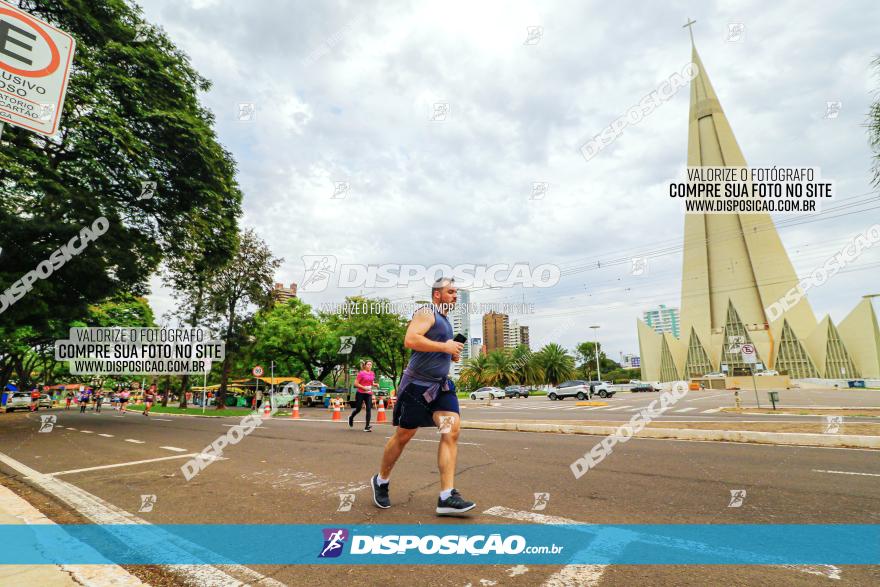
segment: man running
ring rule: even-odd
[[[98,389],[95,396],[95,405],[96,413],[101,413],[101,408],[104,398],[102,391]]]
[[[371,478],[374,504],[380,508],[389,508],[391,504],[389,496],[389,480],[393,467],[407,444],[415,435],[419,427],[437,426],[441,435],[438,450],[438,466],[440,473],[440,490],[436,510],[437,515],[462,514],[474,508],[475,504],[462,498],[454,486],[454,479],[460,423],[459,406],[453,383],[448,378],[451,362],[459,360],[463,344],[453,340],[453,329],[445,314],[457,301],[457,290],[451,278],[440,278],[432,286],[432,306],[418,309],[407,329],[404,346],[414,351],[400,383],[398,399],[393,412],[393,423],[397,428],[385,447],[379,474]]]
[[[373,362],[368,360],[364,365],[363,369],[357,374],[355,385],[357,389],[355,401],[355,409],[349,418],[349,426],[353,427],[355,417],[361,410],[362,402],[366,409],[366,423],[364,431],[371,432],[372,428],[370,427],[373,393],[372,389],[375,378],[375,374],[372,370]]]
[[[66,405],[65,410],[69,410],[72,402],[73,396],[72,392],[68,391],[67,392],[65,397]]]
[[[155,384],[152,384],[145,393],[144,398],[145,408],[143,412],[143,416],[148,416],[153,404],[155,400],[155,392],[156,388]]]
[[[39,389],[35,387],[30,393],[31,401],[30,411],[37,411],[40,398],[40,394]]]

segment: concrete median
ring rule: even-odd
[[[661,428],[646,427],[634,435],[639,438],[733,442],[778,445],[808,446],[850,448],[880,449],[880,436],[800,433],[765,432],[749,431]],[[518,422],[486,422],[464,421],[461,428],[471,429],[545,433],[577,434],[604,436],[615,434],[620,426],[589,426],[573,424]]]

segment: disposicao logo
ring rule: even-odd
[[[318,558],[332,558],[339,557],[343,551],[345,542],[348,538],[349,534],[347,529],[330,528],[322,530],[324,538],[323,547]]]

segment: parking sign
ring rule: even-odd
[[[5,123],[20,127],[45,136],[54,135],[57,131],[65,97],[75,48],[75,41],[73,37],[26,12],[4,2],[0,2],[0,72],[4,73],[0,81],[0,124]]]
[[[741,347],[741,352],[744,363],[756,363],[757,358],[756,355],[756,350],[753,344],[742,344]]]

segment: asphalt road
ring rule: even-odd
[[[2,473],[27,483],[21,464],[60,480],[152,523],[448,524],[545,522],[549,516],[585,523],[880,523],[880,460],[873,451],[636,439],[621,445],[594,470],[575,480],[568,466],[597,442],[599,437],[468,430],[462,432],[456,484],[464,496],[477,502],[476,514],[465,520],[434,517],[433,510],[439,488],[436,462],[437,432],[423,429],[407,449],[392,477],[392,509],[379,511],[371,503],[367,482],[376,469],[390,426],[378,424],[372,434],[327,421],[270,420],[223,454],[227,459],[215,462],[188,483],[179,470],[185,455],[198,452],[227,430],[237,420],[127,414],[123,417],[112,410],[99,414],[52,410],[59,420],[51,433],[38,433],[39,417],[25,413],[0,415],[0,452],[8,458],[0,467]],[[354,584],[411,585],[583,585],[880,585],[878,567],[680,566],[514,566],[372,567],[255,566],[254,570],[283,584],[333,586]],[[340,492],[357,496],[351,511],[339,513]],[[535,492],[551,494],[546,510],[533,512]],[[157,496],[152,512],[139,512],[142,494]],[[731,490],[747,490],[741,507],[729,507]],[[557,402],[534,398],[520,402]],[[313,544],[290,546],[314,550]]]

